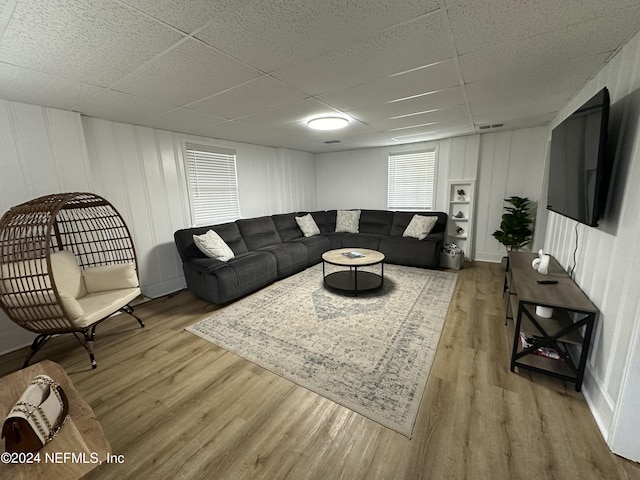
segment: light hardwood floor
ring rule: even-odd
[[[35,359],[50,358],[63,366],[100,420],[115,454],[124,455],[125,464],[102,465],[88,477],[94,479],[269,479],[368,480],[389,479],[640,479],[640,466],[610,453],[581,394],[559,380],[527,373],[515,374],[509,371],[509,350],[502,298],[502,271],[499,265],[476,262],[459,271],[459,278],[411,440],[182,330],[216,309],[185,291],[141,305],[136,310],[148,325],[142,330],[126,315],[106,321],[98,330],[96,345],[98,369],[92,372],[86,353],[71,336],[54,338]],[[0,375],[16,370],[23,360],[25,349],[0,357]]]

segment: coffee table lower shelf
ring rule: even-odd
[[[383,276],[371,272],[358,270],[355,267],[354,269],[330,273],[324,277],[324,283],[327,287],[342,291],[352,292],[356,294],[359,292],[374,290],[383,286]]]

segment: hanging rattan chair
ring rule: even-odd
[[[0,220],[0,306],[11,320],[27,330],[37,333],[23,366],[27,366],[35,353],[54,335],[72,332],[89,353],[92,368],[96,368],[93,347],[96,325],[119,311],[132,315],[144,327],[143,321],[134,314],[130,302],[140,295],[136,254],[129,230],[117,210],[105,199],[94,194],[77,192],[47,195],[11,208]]]

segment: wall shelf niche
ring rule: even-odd
[[[473,257],[474,224],[473,220],[474,214],[475,186],[475,180],[471,179],[466,179],[462,180],[450,180],[448,183],[448,210],[447,243],[454,243],[464,251],[465,260],[471,261]]]

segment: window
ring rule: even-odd
[[[436,163],[436,150],[432,150],[408,153],[390,154],[388,160],[388,210],[433,210],[435,191]]]
[[[187,177],[193,226],[201,226],[234,221],[240,217],[237,183],[236,166],[236,151],[215,147],[185,143]]]

